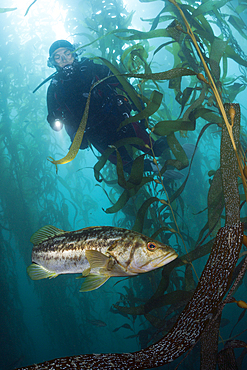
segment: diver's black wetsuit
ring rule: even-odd
[[[107,79],[93,88],[91,95],[89,114],[86,128],[81,146],[81,150],[88,147],[88,141],[101,153],[110,145],[123,138],[136,137],[143,139],[144,143],[150,145],[149,136],[143,124],[138,122],[127,125],[117,132],[117,130],[121,122],[130,115],[131,108],[129,103],[126,98],[117,94],[115,88],[121,86],[117,79],[111,72],[107,66],[96,64],[87,58],[83,58],[79,63],[76,59],[72,65],[64,66],[53,78],[48,89],[47,96],[47,100],[48,114],[47,119],[51,126],[55,131],[55,120],[58,119],[65,125],[65,129],[73,142],[73,140],[83,115],[89,92],[92,85],[105,77],[112,75],[112,77]],[[124,146],[118,149],[122,158],[125,172],[130,172],[131,165],[133,161]],[[116,164],[116,156],[112,155],[108,158],[112,163]],[[145,146],[137,147],[145,153],[149,151]]]

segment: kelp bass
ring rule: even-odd
[[[168,263],[177,257],[177,253],[170,247],[144,235],[130,230],[108,226],[90,227],[76,231],[68,232],[58,229],[56,227],[48,225],[40,229],[31,237],[31,241],[34,245],[32,253],[32,264],[26,269],[31,279],[36,280],[55,277],[60,274],[77,273],[81,273],[85,279],[81,287],[80,291],[90,291],[98,288],[106,282],[110,277],[117,276],[130,276],[150,271],[160,267]]]

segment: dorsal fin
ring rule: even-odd
[[[66,231],[59,229],[54,226],[50,225],[47,225],[41,228],[32,235],[30,241],[35,245],[37,245],[49,238],[60,235],[64,234]]]

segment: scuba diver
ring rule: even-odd
[[[58,131],[64,127],[72,142],[80,124],[84,111],[91,86],[96,82],[106,77],[110,77],[98,84],[92,89],[87,123],[80,149],[86,149],[91,143],[101,154],[105,151],[109,145],[113,145],[116,141],[126,138],[138,137],[142,139],[145,145],[142,146],[132,145],[144,153],[151,154],[151,150],[146,145],[150,146],[150,138],[143,122],[137,122],[131,123],[123,127],[118,131],[119,124],[130,116],[132,108],[131,103],[124,93],[120,95],[116,89],[123,91],[122,86],[107,66],[95,63],[88,58],[83,57],[80,61],[73,45],[66,40],[58,40],[53,43],[49,50],[48,66],[55,67],[57,72],[53,74],[47,93],[47,102],[48,114],[47,119],[52,129]],[[124,146],[117,148],[122,158],[124,172],[130,173],[133,161],[132,157]],[[166,139],[162,138],[152,143],[155,155],[159,157],[168,146]],[[158,171],[152,160],[147,158],[144,162],[144,171]],[[117,156],[113,154],[108,158],[113,164],[117,164]]]

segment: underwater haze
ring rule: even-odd
[[[246,120],[247,52],[247,1],[205,0],[200,1],[120,0],[2,0],[0,11],[1,26],[0,45],[0,258],[0,370],[25,369],[32,365],[65,357],[69,363],[71,356],[112,353],[112,368],[121,369],[117,362],[118,354],[136,352],[136,358],[144,354],[145,360],[126,363],[122,369],[222,369],[247,369],[247,363],[247,278],[246,274],[247,220],[247,166],[246,162],[247,140]],[[144,123],[151,142],[165,137],[168,146],[157,158],[152,150],[144,157],[154,164],[154,171],[143,172],[143,153],[126,142],[126,148],[134,155],[133,170],[130,174],[124,173],[121,158],[114,165],[92,146],[74,153],[74,158],[68,163],[53,165],[68,154],[71,143],[65,130],[53,131],[47,121],[46,95],[50,80],[39,87],[56,70],[47,66],[49,46],[58,39],[66,39],[78,49],[79,58],[102,58],[95,63],[108,63],[114,74],[119,74],[135,88],[125,92],[132,102],[132,115]],[[31,280],[26,269],[33,262],[31,236],[46,224],[67,231],[73,231],[93,226],[110,226],[134,230],[169,246],[178,254],[178,258],[155,270],[135,276],[113,277],[98,289],[81,293],[81,274],[64,274],[51,279]],[[109,365],[93,365],[93,358],[89,368],[110,369]],[[142,110],[138,110],[133,102],[142,101]]]

